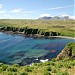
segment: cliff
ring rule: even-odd
[[[66,46],[62,51],[57,57],[57,59],[61,59],[65,58],[70,57],[73,59],[75,59],[75,42],[71,43],[70,43],[66,45]]]

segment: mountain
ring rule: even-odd
[[[58,17],[60,16],[49,17],[46,16],[38,18],[41,20],[72,20],[68,17],[70,16]]]
[[[51,20],[61,20],[62,18],[57,16],[55,16],[51,18],[53,19]]]
[[[40,17],[39,19],[45,20],[49,20],[53,18],[51,17],[43,16],[45,17]]]

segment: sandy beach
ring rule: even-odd
[[[62,36],[48,36],[51,38],[63,38],[70,39],[74,39],[75,41],[75,38],[74,37]]]

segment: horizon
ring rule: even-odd
[[[13,19],[14,21],[14,19],[19,20],[17,19],[21,20],[19,19],[24,20],[41,20],[39,19],[44,20],[41,18],[48,17],[52,17],[50,18],[58,17],[62,19],[60,20],[65,20],[62,18],[67,17],[68,17],[68,20],[75,20],[75,18],[72,18],[72,17],[68,15],[60,16],[48,16],[44,15],[46,16],[41,16],[38,18],[27,18],[29,19],[23,18],[0,18],[0,20],[4,19],[2,20],[6,19],[11,20]],[[54,19],[53,18],[53,20],[54,20]]]
[[[3,0],[1,1],[0,2],[0,19],[37,19],[40,17],[48,16],[46,17],[52,16],[50,17],[55,16],[60,16],[58,17],[68,16],[73,19],[75,19],[74,13],[75,11],[74,9],[75,5],[74,4],[75,0],[60,0],[62,1],[54,0],[48,0],[50,1],[43,0],[45,1],[41,0],[42,1],[38,0],[34,1],[36,0],[30,0],[32,1],[26,0],[27,1],[23,0],[15,0],[11,1],[7,0]]]

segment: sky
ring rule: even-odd
[[[74,15],[75,9],[74,11],[75,3],[74,5],[75,1],[75,0],[0,0],[0,19],[36,19],[40,17],[47,16],[61,16],[59,17],[64,16],[69,16],[71,18],[75,18]]]

